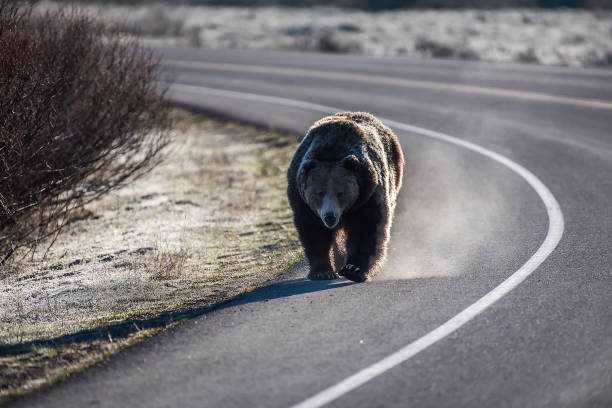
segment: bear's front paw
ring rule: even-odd
[[[363,282],[367,279],[365,273],[361,272],[360,268],[352,264],[347,264],[339,271],[339,275],[344,277],[355,282]]]
[[[321,270],[323,271],[312,272],[308,274],[308,279],[313,280],[332,280],[337,279],[340,277],[332,270]]]

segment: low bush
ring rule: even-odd
[[[107,27],[77,12],[63,11],[38,15],[7,0],[0,0],[0,125],[0,262],[4,263],[21,246],[34,251],[41,240],[52,236],[68,223],[75,211],[96,198],[150,170],[161,158],[160,152],[168,143],[169,116],[167,107],[156,81],[159,74],[157,61],[150,52],[134,43],[127,42]]]

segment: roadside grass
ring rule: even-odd
[[[285,193],[285,170],[297,145],[294,137],[273,131],[263,131],[249,126],[221,121],[175,108],[176,125],[168,159],[148,175],[85,208],[58,237],[48,252],[41,250],[32,256],[17,258],[0,273],[0,402],[56,382],[188,318],[205,312],[216,305],[254,288],[288,269],[301,255]]]

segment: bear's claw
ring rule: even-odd
[[[308,275],[308,279],[313,280],[332,280],[337,279],[340,277],[333,271],[320,271],[318,272],[311,273]]]
[[[360,273],[360,268],[352,264],[347,264],[338,272],[340,276],[343,276],[350,280],[357,282],[362,282],[366,280],[365,273]]]

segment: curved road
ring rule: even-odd
[[[354,407],[485,407],[612,407],[612,72],[499,64],[274,52],[211,51],[170,47],[161,49],[171,86],[169,96],[173,101],[202,110],[301,134],[329,108],[368,111],[387,119],[401,140],[406,158],[404,185],[398,203],[387,266],[376,281],[359,285],[348,281],[312,282],[305,280],[305,265],[299,264],[275,281],[223,307],[170,330],[48,390],[14,402],[16,406],[260,407],[321,406]],[[408,345],[408,352],[386,366],[383,360]],[[449,322],[467,308],[470,315],[448,330]],[[490,292],[509,277],[516,279],[499,292]],[[458,139],[442,140],[430,137],[440,134]],[[499,161],[482,151],[501,155]]]

